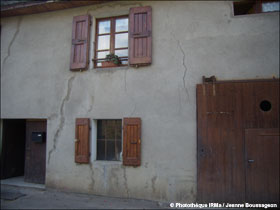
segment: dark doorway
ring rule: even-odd
[[[1,179],[5,179],[20,176],[24,176],[24,181],[29,182],[41,184],[45,184],[46,158],[46,120],[35,120],[13,119],[4,119],[3,122],[2,148],[1,155]]]
[[[4,119],[3,122],[2,146],[1,157],[1,179],[5,179],[18,176],[23,176],[24,174],[25,151],[26,121],[23,119]]]

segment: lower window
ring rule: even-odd
[[[97,160],[102,160],[119,161],[121,156],[122,148],[122,120],[97,120]]]

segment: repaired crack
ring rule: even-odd
[[[16,32],[14,34],[11,41],[8,46],[8,51],[7,55],[3,60],[3,73],[4,71],[4,66],[7,60],[10,56],[11,52],[11,48],[20,30],[20,26],[22,21],[22,17],[19,17],[17,24]]]
[[[91,182],[89,186],[89,190],[92,191],[93,191],[95,182],[94,179],[94,172],[93,167],[91,162],[89,165],[91,173],[91,177],[89,178],[91,178]]]
[[[90,96],[91,100],[88,111],[86,112],[89,113],[92,111],[93,107],[94,100],[94,96]]]
[[[187,67],[185,63],[185,53],[183,49],[179,40],[177,40],[177,44],[180,50],[183,55],[183,60],[182,64],[184,68],[183,81],[183,85],[187,95],[188,100],[189,99],[189,95],[188,90],[186,87],[186,83],[185,79],[187,71]]]
[[[123,175],[125,183],[124,184],[126,191],[128,199],[129,197],[129,193],[127,181],[126,168],[122,168],[124,169],[124,175]]]
[[[53,146],[51,150],[49,151],[48,156],[48,164],[49,164],[51,156],[51,155],[56,148],[57,140],[64,126],[65,119],[64,112],[64,108],[65,104],[69,99],[71,92],[72,88],[72,84],[75,77],[75,75],[74,75],[68,79],[67,86],[67,92],[65,96],[62,101],[60,108],[60,122],[58,128],[55,133],[53,142]]]

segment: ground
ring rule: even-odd
[[[28,188],[24,187],[18,187],[7,185],[1,185],[1,209],[40,209],[44,208],[45,209],[155,209],[167,207],[166,205],[163,205],[157,202],[144,200],[134,199],[125,199],[99,196],[84,194],[63,192],[55,190],[49,189]]]

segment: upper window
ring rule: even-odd
[[[246,1],[243,0],[234,2],[234,15],[238,15],[253,14],[257,13],[270,12],[279,11],[279,0],[266,0],[250,1]]]
[[[109,67],[130,65],[131,66],[144,66],[152,64],[152,8],[149,6],[145,6],[141,7],[130,8],[129,15],[123,16],[104,18],[96,20],[96,27],[94,57],[93,59],[95,68]],[[72,40],[70,64],[70,71],[80,71],[87,70],[89,66],[90,37],[91,25],[91,17],[88,13],[87,15],[76,16],[73,18],[72,33]]]
[[[112,58],[112,54],[118,56],[119,60],[119,65],[127,65],[128,61],[128,16],[122,16],[118,17],[114,17],[103,19],[97,19],[96,29],[95,52],[94,67],[110,67],[114,66],[114,61],[109,64],[106,61],[106,56],[111,55]],[[117,57],[113,56],[112,60]]]

